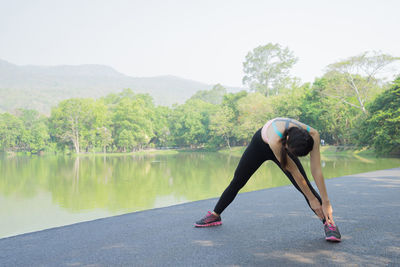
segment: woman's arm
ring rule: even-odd
[[[321,205],[319,201],[311,191],[305,179],[298,168],[295,162],[287,155],[287,170],[293,177],[297,185],[303,193],[307,199],[311,207],[317,215],[321,220],[325,218],[325,216]],[[278,139],[275,137],[274,142],[270,142],[270,147],[278,161],[281,162],[279,152],[282,146]]]
[[[312,150],[310,153],[310,158],[311,172],[319,191],[321,196],[322,202],[328,202],[329,200],[323,175],[320,160],[320,138],[318,133],[316,130],[312,130],[310,133],[312,137],[314,140],[314,145]]]
[[[299,170],[297,166],[293,160],[289,157],[288,158],[288,164],[287,169],[292,175],[296,183],[304,194],[308,200],[309,203],[311,207],[317,215],[321,220],[325,218],[325,214],[321,205],[319,201],[316,197],[311,191],[305,179]]]
[[[323,175],[322,170],[320,159],[320,140],[319,133],[313,129],[310,133],[314,140],[314,145],[312,150],[310,153],[310,159],[311,171],[312,175],[320,193],[321,198],[322,202],[322,208],[324,215],[326,221],[330,224],[334,224],[332,213],[333,212],[332,207],[329,200],[325,183]]]

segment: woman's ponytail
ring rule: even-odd
[[[289,132],[288,129],[286,129],[283,134],[283,137],[280,139],[282,147],[281,145],[280,157],[281,161],[281,166],[283,170],[286,170],[287,162],[287,156],[288,154],[286,149],[286,145],[288,133]]]

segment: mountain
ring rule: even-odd
[[[133,77],[125,75],[108,66],[91,64],[80,65],[40,66],[31,65],[19,66],[0,59],[0,112],[12,111],[17,108],[34,109],[49,115],[51,107],[56,105],[61,100],[75,97],[90,98],[98,98],[106,95],[110,93],[117,93],[126,88],[130,88],[137,93],[147,93],[151,95],[157,105],[171,105],[175,103],[182,104],[199,90],[209,90],[214,86],[207,84],[173,76],[137,77]],[[238,87],[225,87],[228,92],[237,92],[243,89]]]

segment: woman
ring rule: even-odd
[[[209,212],[205,217],[195,223],[195,227],[204,227],[222,225],[221,214],[224,210],[233,200],[239,191],[247,182],[256,170],[267,160],[273,160],[287,176],[293,184],[304,196],[308,204],[313,211],[323,222],[327,241],[340,241],[341,237],[340,232],[334,222],[332,215],[332,208],[328,198],[327,192],[321,168],[319,147],[320,139],[318,132],[307,125],[293,119],[285,118],[276,118],[269,121],[260,129],[255,134],[242,156],[235,172],[234,177],[230,184],[224,191],[216,205],[213,212]],[[298,158],[300,156],[305,156],[310,153],[311,172],[321,196],[316,192],[310,183],[302,166]]]

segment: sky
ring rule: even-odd
[[[237,1],[233,0],[145,0],[141,1],[105,0],[0,0],[0,59],[19,65],[64,65],[97,64],[107,65],[127,75],[138,77],[165,75],[172,75],[209,84],[219,83],[231,86],[242,86],[243,64],[246,54],[258,46],[270,43],[277,43],[290,49],[299,60],[292,70],[292,75],[299,77],[303,82],[311,82],[322,75],[327,65],[359,54],[365,51],[376,50],[396,56],[400,56],[400,17],[398,13],[400,9],[400,0],[338,0],[332,1],[324,0],[282,1],[256,0]]]

